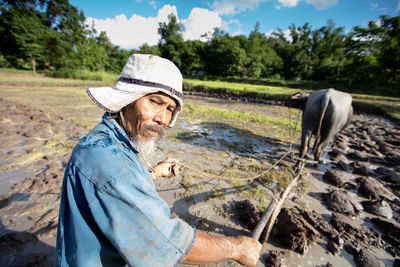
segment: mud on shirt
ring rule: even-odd
[[[103,121],[96,126],[88,135],[82,138],[73,151],[65,172],[62,189],[57,240],[57,255],[56,266],[175,266],[183,260],[183,255],[189,252],[196,237],[195,229],[180,219],[171,219],[169,206],[159,197],[148,171],[138,158],[138,154],[123,129],[106,113],[103,117]]]

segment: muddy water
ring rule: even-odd
[[[86,132],[70,122],[64,121],[55,114],[45,114],[32,108],[1,102],[4,110],[0,125],[2,137],[15,136],[6,142],[1,142],[0,183],[9,184],[10,179],[18,183],[0,194],[0,247],[5,249],[0,254],[0,265],[8,266],[13,265],[50,266],[54,260],[54,253],[60,184],[65,163],[78,137]],[[248,177],[261,173],[273,164],[288,147],[288,138],[279,134],[268,125],[259,125],[247,122],[183,114],[176,126],[168,131],[158,148],[160,152],[154,162],[170,157],[176,158],[184,163],[204,171],[232,179]],[[248,199],[258,217],[271,201],[271,195],[279,193],[282,189],[275,180],[287,183],[290,178],[289,168],[294,162],[288,159],[274,169],[272,174],[256,181],[230,181],[207,178],[183,168],[177,177],[170,179],[159,179],[155,181],[158,192],[168,203],[174,217],[179,217],[198,228],[215,235],[229,235],[250,234],[252,229],[237,204]],[[340,168],[332,154],[325,154],[326,165],[307,166],[298,187],[292,191],[285,203],[286,207],[315,211],[330,222],[333,213],[324,201],[323,196],[336,186],[327,183],[322,175],[329,170]],[[328,237],[321,235],[303,255],[287,249],[274,230],[268,242],[263,245],[262,256],[257,266],[264,266],[270,250],[285,251],[283,266],[324,266],[329,263],[335,266],[355,266],[353,255],[343,248],[335,256],[327,250]],[[282,107],[208,98],[192,97],[186,98],[186,103],[250,112],[281,118],[295,117],[296,113]],[[356,132],[363,136],[368,129],[365,125],[369,121],[376,120],[377,131],[384,129],[395,129],[393,125],[379,118],[356,116],[358,123],[348,133]],[[361,156],[369,156],[361,149],[366,145],[355,142],[366,139],[348,137],[343,154],[359,152]],[[381,248],[369,246],[370,251],[384,264],[391,266],[395,257]],[[379,232],[367,218],[378,216],[363,211],[350,219],[355,223],[368,227],[374,231]],[[371,174],[384,163],[378,161],[388,154],[388,160],[395,159],[394,149],[377,153],[377,158],[367,169]],[[360,176],[355,174],[356,167],[350,165],[355,161],[343,155],[343,166],[348,167],[347,172],[352,175],[350,182],[354,184]],[[346,189],[352,198],[360,201],[370,199],[359,194],[357,188],[351,187]],[[240,266],[230,260],[208,266]],[[295,136],[294,149],[298,146],[299,136]],[[331,148],[345,146],[341,142]],[[394,211],[394,218],[398,218],[398,211]],[[398,173],[398,169],[385,166]],[[35,114],[33,119],[27,114]],[[378,139],[375,144],[382,145]]]

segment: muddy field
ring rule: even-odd
[[[261,258],[257,266],[399,266],[400,250],[399,206],[400,190],[400,128],[385,119],[364,115],[356,115],[350,127],[337,137],[329,152],[325,154],[323,164],[308,164],[297,186],[290,194],[268,241],[264,243]],[[184,113],[174,128],[169,131],[158,148],[160,152],[154,163],[166,157],[174,157],[186,164],[212,174],[222,176],[233,180],[221,180],[208,178],[184,168],[178,177],[171,179],[160,179],[155,182],[159,193],[170,205],[173,215],[209,233],[229,235],[249,234],[270,202],[291,180],[290,168],[295,162],[288,158],[258,180],[238,181],[234,179],[249,177],[263,172],[287,151],[291,137],[275,127],[262,126],[255,123],[225,120]],[[54,263],[59,197],[64,167],[71,151],[80,136],[86,134],[88,130],[81,124],[49,109],[41,110],[28,104],[23,105],[3,97],[0,101],[0,159],[0,266],[50,266]],[[188,95],[186,103],[250,112],[281,118],[297,114],[283,107]],[[93,125],[100,117],[102,112],[93,105],[90,114]],[[224,261],[210,266],[239,266],[233,261]],[[297,133],[294,137],[294,151],[297,152],[299,137]]]

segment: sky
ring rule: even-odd
[[[157,0],[70,0],[70,4],[84,11],[87,25],[94,26],[98,33],[104,30],[113,44],[125,49],[139,48],[142,44],[156,45],[160,37],[157,32],[160,22],[168,22],[168,15],[173,13],[184,27],[182,34],[184,40],[196,40],[207,41],[206,35],[210,36],[216,26],[232,36],[243,34],[248,36],[258,22],[260,26],[259,31],[267,35],[279,29],[286,32],[290,25],[303,26],[307,21],[314,30],[327,25],[328,20],[332,20],[336,27],[343,27],[347,33],[355,26],[367,27],[369,21],[376,20],[382,15],[400,16],[400,0],[173,0],[169,1]]]

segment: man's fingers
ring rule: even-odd
[[[177,160],[173,158],[168,158],[158,163],[157,166],[160,166],[160,173],[162,177],[171,178],[169,177],[175,176],[179,174],[179,169],[181,166],[178,160]]]
[[[175,176],[179,174],[179,170],[180,166],[178,163],[174,163],[176,164],[172,165],[172,174]]]

